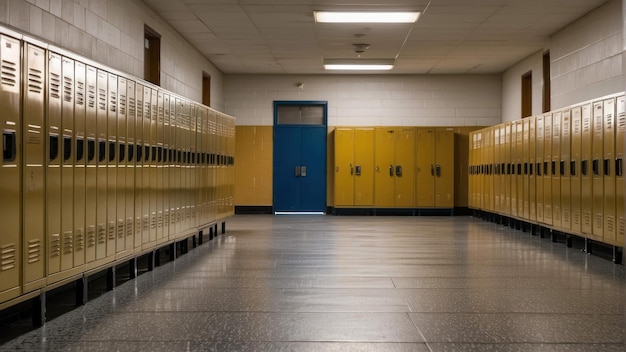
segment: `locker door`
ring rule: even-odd
[[[500,155],[501,151],[500,132],[500,126],[493,126],[493,144],[494,142],[493,159],[492,164],[494,165],[493,174],[493,207],[494,211],[499,208],[500,200],[501,202],[500,190],[502,182],[501,183],[500,166]]]
[[[86,162],[87,158],[86,127],[86,65],[77,61],[75,65],[74,132],[75,136],[74,171],[74,190],[73,209],[74,225],[73,229],[74,233],[74,263],[75,267],[84,265],[86,252],[86,229],[85,225],[86,213]]]
[[[582,106],[581,117],[582,130],[581,139],[581,199],[580,198],[582,218],[581,230],[584,235],[590,235],[593,230],[592,224],[593,204],[593,194],[592,189],[593,185],[592,176],[592,151],[593,127],[592,104],[586,104]]]
[[[435,204],[435,147],[436,143],[435,130],[431,128],[418,128],[417,131],[416,186],[416,208],[432,208]]]
[[[75,64],[73,60],[63,57],[62,62],[62,141],[61,151],[62,155],[61,160],[61,239],[61,271],[72,269],[74,266],[74,238],[73,233],[74,223],[73,214],[74,208],[73,204],[74,196],[73,192],[74,188],[74,84],[74,72]]]
[[[107,97],[108,77],[107,73],[101,70],[97,70],[97,110],[96,114],[97,122],[97,173],[97,223],[96,232],[97,236],[96,251],[96,259],[99,260],[106,258],[107,242],[107,202],[108,198],[107,167],[108,156],[107,151],[108,135],[107,124],[108,114],[107,116],[108,108]]]
[[[13,38],[2,35],[0,39],[0,59],[2,63],[0,70],[2,78],[0,82],[0,106],[2,110],[0,117],[0,126],[3,136],[3,156],[0,162],[0,180],[3,186],[0,195],[2,201],[0,206],[2,217],[2,236],[0,236],[0,247],[2,251],[2,265],[0,269],[0,302],[16,297],[20,294],[20,265],[22,260],[20,256],[21,226],[21,197],[20,180],[22,157],[18,150],[21,142],[21,116],[20,105],[21,83],[20,75],[22,71],[20,59],[21,51],[20,42]],[[54,132],[58,137],[58,130],[49,132],[52,137]],[[56,125],[52,125],[58,129],[60,121],[55,121]],[[58,85],[55,93],[51,91],[49,94],[58,94]],[[58,234],[55,226],[52,233]],[[51,163],[49,167],[55,165]]]
[[[394,138],[393,130],[388,128],[376,128],[375,133],[375,195],[374,199],[376,207],[381,208],[393,207],[395,196],[394,177],[395,173],[394,166]]]
[[[536,117],[528,117],[529,123],[528,157],[528,179],[529,186],[528,190],[529,208],[529,220],[534,222],[537,220],[536,207],[536,168],[535,170],[536,162]]]
[[[571,230],[571,172],[570,168],[571,152],[571,111],[568,109],[563,112],[561,123],[561,143],[560,147],[561,155],[559,169],[561,177],[560,179],[561,203],[561,227],[568,232]]]
[[[62,124],[61,112],[62,66],[62,59],[60,55],[49,52],[48,57],[48,109],[47,113],[48,127],[48,137],[46,146],[48,151],[46,174],[46,200],[48,267],[48,275],[58,273],[61,269],[61,257],[62,253],[61,244],[61,154],[60,149],[62,134],[61,126]]]
[[[505,122],[505,138],[504,151],[505,177],[504,185],[505,191],[505,207],[501,211],[506,215],[512,215],[512,193],[511,191],[514,185],[512,181],[512,158],[511,151],[513,138],[512,135],[512,122]]]
[[[163,137],[163,152],[162,175],[162,189],[163,211],[163,239],[169,239],[170,233],[170,202],[169,204],[170,181],[169,177],[171,160],[170,159],[171,154],[170,151],[171,146],[170,131],[171,110],[170,106],[171,102],[169,94],[164,93],[163,97],[164,103]]]
[[[535,123],[536,127],[535,159],[536,163],[535,166],[536,198],[536,219],[538,223],[544,223],[544,185],[543,178],[544,150],[544,116],[541,115],[536,117]]]
[[[44,100],[46,55],[43,49],[27,43],[25,47],[24,73],[24,82],[27,82],[27,89],[24,88],[23,117],[24,134],[22,141],[24,160],[22,211],[23,237],[23,244],[21,256],[23,268],[23,292],[28,292],[41,287],[45,284],[45,207],[44,174],[45,151],[44,146]],[[0,301],[4,301],[7,296],[4,291],[13,288],[16,284],[12,275],[0,274]],[[11,105],[5,105],[5,99],[10,96],[4,81],[0,87],[2,107]],[[9,203],[12,196],[4,190],[0,192],[3,201],[15,208],[19,203]],[[12,117],[9,121],[15,122],[15,105],[9,109],[3,109],[3,115]],[[2,167],[0,174],[3,182],[7,183],[5,162],[7,158],[3,156]],[[5,43],[1,38],[0,57],[4,60],[4,54]],[[5,238],[4,234],[0,245],[5,246],[4,238],[14,240],[11,234]],[[9,226],[14,227],[14,223],[8,222]],[[7,121],[2,120],[2,125],[6,125]],[[9,210],[2,208],[3,214]],[[16,218],[19,214],[12,213]],[[12,152],[5,156],[11,156]],[[11,187],[5,189],[11,190]]]
[[[511,210],[510,214],[515,217],[519,216],[518,215],[518,180],[517,169],[518,147],[518,135],[521,142],[522,131],[518,131],[518,127],[521,127],[521,123],[517,123],[521,121],[515,121],[511,123],[510,144],[510,165],[511,163],[510,172],[511,178],[510,189],[510,204]]]
[[[604,222],[603,226],[604,242],[614,245],[618,245],[616,234],[616,188],[615,169],[614,164],[616,147],[615,140],[616,133],[615,118],[615,98],[604,100],[604,115],[603,138],[603,151],[602,170],[604,191],[603,198],[604,203],[603,208]],[[624,145],[620,146],[623,150]]]
[[[524,218],[524,181],[525,177],[523,168],[524,150],[523,139],[524,141],[524,123],[521,119],[515,122],[517,131],[516,138],[516,147],[515,170],[517,206],[517,214],[518,218]]]
[[[473,195],[474,191],[473,183],[474,181],[474,132],[470,132],[469,135],[468,172],[468,206],[470,209],[474,209]],[[416,160],[416,182],[418,182],[419,173],[419,169],[417,169],[419,165]],[[419,132],[418,128],[418,137],[416,142],[419,143]],[[419,150],[418,150],[416,155],[419,155]],[[416,198],[416,205],[417,203],[417,196]],[[418,149],[420,145],[418,143]]]
[[[135,160],[137,151],[136,146],[137,143],[136,138],[136,86],[135,82],[131,80],[127,80],[127,109],[126,120],[127,134],[125,186],[126,214],[125,216],[126,230],[125,250],[132,251],[135,246],[135,233],[136,229],[135,220],[135,169],[136,165]]]
[[[604,111],[604,101],[593,102],[592,129],[592,158],[591,162],[592,184],[592,238],[602,240],[604,236],[604,203],[602,199],[604,195],[603,184],[604,183],[602,162],[604,158],[603,149],[603,143],[604,133],[603,129]]]
[[[149,240],[152,247],[157,240],[157,211],[157,177],[156,175],[157,171],[156,167],[157,161],[157,127],[156,129],[158,112],[158,94],[157,90],[153,88],[150,92],[149,98],[150,106],[150,113],[146,122],[148,124],[150,139],[148,144],[150,150],[147,165],[149,169],[149,213],[147,214],[149,217]]]
[[[353,128],[335,128],[335,180],[334,203],[336,207],[349,206],[354,206],[354,169],[355,165],[354,160],[354,134],[355,132]]]
[[[157,230],[157,239],[158,243],[166,242],[167,236],[164,232],[164,202],[163,198],[164,194],[163,185],[163,173],[164,169],[163,166],[164,130],[165,106],[164,93],[160,90],[157,94],[157,103],[158,105],[156,127],[156,208]],[[201,189],[199,189],[197,193],[201,193]]]
[[[126,183],[127,171],[127,160],[128,130],[127,126],[128,112],[127,107],[128,103],[127,88],[127,80],[120,76],[118,79],[118,100],[117,129],[117,169],[116,192],[117,209],[116,210],[117,231],[116,250],[118,257],[124,256],[127,249],[126,245],[127,231],[126,223],[127,213],[126,207],[127,201],[126,197],[128,191]]]
[[[622,162],[624,154],[624,146],[626,142],[624,138],[624,134],[626,130],[626,97],[621,96],[616,99],[616,117],[615,158],[614,164],[615,168],[616,182],[615,198],[617,223],[616,228],[616,245],[624,247],[625,222],[624,219],[626,211],[625,209],[623,165]]]
[[[151,130],[151,116],[152,112],[151,107],[152,88],[145,86],[143,88],[143,107],[142,130],[143,151],[142,166],[142,172],[143,176],[142,185],[142,212],[141,216],[142,220],[142,249],[148,249],[153,247],[151,230],[150,226],[151,202],[152,195],[151,190],[150,159],[151,145],[152,141]]]
[[[198,106],[192,103],[191,106],[191,110],[189,126],[189,145],[190,157],[188,157],[189,182],[188,191],[188,213],[189,223],[188,228],[192,230],[196,225],[195,209],[196,205],[196,193],[194,190],[197,186],[197,177],[195,163],[196,141],[196,126],[197,116],[199,112]],[[224,170],[226,174],[226,164]],[[226,156],[226,150],[224,154]],[[224,210],[226,211],[226,206]],[[227,129],[225,129],[226,133]]]
[[[500,202],[495,209],[497,213],[503,213],[506,207],[506,196],[507,188],[511,185],[506,183],[508,179],[507,172],[507,164],[506,158],[507,148],[506,139],[506,124],[501,124],[495,127],[495,128],[499,129],[500,141],[500,149],[497,160],[499,164],[499,194]]]
[[[118,236],[117,229],[117,201],[116,197],[117,179],[117,126],[118,104],[118,77],[112,74],[108,74],[108,88],[107,139],[107,198],[107,257],[114,257],[116,253],[116,241]]]
[[[135,166],[134,170],[135,178],[135,184],[134,219],[134,224],[135,228],[134,233],[134,245],[135,251],[140,250],[143,240],[143,199],[144,195],[143,172],[143,125],[144,105],[143,100],[144,92],[143,85],[136,81],[135,106],[136,113],[135,120]]]
[[[86,147],[85,202],[85,217],[86,243],[85,262],[90,263],[96,260],[97,236],[97,178],[98,174],[97,165],[98,157],[97,153],[98,149],[97,122],[97,70],[91,66],[86,66],[86,86],[87,90],[86,95],[85,118],[86,130]]]
[[[543,216],[544,224],[552,225],[553,221],[553,209],[552,186],[552,170],[551,166],[552,160],[552,135],[553,137],[552,128],[552,115],[547,113],[544,117],[544,148],[543,177],[544,211]]]
[[[395,139],[395,161],[394,165],[395,181],[395,206],[403,208],[413,208],[415,205],[415,128],[399,128],[394,131]]]
[[[562,112],[554,112],[552,118],[552,137],[551,156],[552,154],[551,163],[551,171],[552,213],[553,217],[552,224],[554,228],[560,228],[562,224],[561,217],[561,173],[565,171],[560,169],[561,151],[561,126]]]
[[[522,183],[521,197],[522,203],[520,218],[521,217],[526,220],[530,220],[530,211],[529,188],[529,154],[530,146],[529,148],[530,139],[530,118],[526,118],[522,120],[523,137],[522,144],[521,170]]]
[[[493,128],[487,128],[483,130],[483,144],[484,156],[483,163],[484,167],[483,178],[483,200],[482,198],[483,209],[487,211],[493,211],[492,201],[493,191],[493,178],[491,174],[491,165],[493,158],[493,144],[494,146],[493,137]],[[437,170],[435,170],[435,180],[437,176]]]
[[[354,175],[354,206],[374,206],[374,128],[356,128],[354,131]]]
[[[571,145],[570,152],[571,156],[570,169],[570,196],[571,218],[571,230],[573,234],[582,234],[581,189],[581,154],[582,132],[581,107],[574,107],[571,111]]]
[[[435,184],[435,193],[434,206],[437,208],[454,208],[454,175],[455,155],[453,151],[455,150],[454,143],[455,136],[453,131],[437,131],[435,134]]]

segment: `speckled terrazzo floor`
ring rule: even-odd
[[[0,346],[1,351],[430,351],[626,351],[624,267],[548,240],[468,217],[382,217],[266,216],[237,216],[227,221],[227,234],[197,248],[187,254],[109,292],[29,333]]]

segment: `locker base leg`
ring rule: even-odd
[[[226,230],[226,223],[224,222],[222,222],[221,227],[221,233],[224,234],[225,234]]]
[[[32,299],[32,317],[31,315],[32,322],[33,327],[40,327],[44,325],[46,320],[46,292],[42,290],[39,296]]]
[[[185,238],[184,240],[179,243],[181,254],[186,254],[188,253],[189,245],[189,238]]]
[[[622,249],[621,247],[613,246],[613,255],[612,259],[615,265],[616,264],[621,264],[622,262],[622,258],[623,254]]]
[[[212,225],[209,229],[209,241],[213,240],[214,236],[213,228]]]
[[[556,243],[557,242],[557,238],[558,232],[553,230],[550,230],[550,235],[551,241],[552,243]]]
[[[116,283],[116,276],[115,267],[113,266],[107,269],[106,280],[106,290],[109,291],[115,289]]]
[[[83,276],[75,281],[75,302],[76,306],[80,306],[86,304],[88,300],[88,280],[87,276]]]
[[[129,279],[133,279],[137,277],[137,259],[135,258],[131,258],[128,263],[129,269]]]
[[[169,245],[169,249],[170,261],[174,261],[176,258],[176,245],[177,244],[173,243]]]
[[[218,227],[217,222],[214,226],[214,236],[217,237],[218,237]]]
[[[540,238],[545,238],[545,228],[543,226],[539,226],[539,234]]]
[[[568,248],[572,248],[573,244],[573,236],[568,234],[566,237],[566,245]]]
[[[202,245],[203,243],[203,232],[201,229],[198,234],[198,245]]]
[[[584,251],[588,254],[592,254],[593,252],[592,240],[585,238],[584,243]]]

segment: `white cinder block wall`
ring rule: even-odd
[[[550,51],[551,69],[551,109],[554,110],[607,95],[624,91],[623,50],[622,34],[623,30],[622,0],[613,0],[598,8],[564,28],[553,36],[545,49]],[[532,70],[533,90],[532,94],[533,116],[542,113],[543,72],[542,63],[543,51],[540,51],[510,68],[503,75],[503,121],[512,121],[521,118],[521,76]]]
[[[150,9],[139,0],[0,0],[0,24],[38,38],[120,71],[143,78],[143,50],[144,23],[161,34],[161,87],[196,101],[201,101],[202,93],[202,71],[211,74],[211,106],[220,111],[224,110],[222,90],[223,74]]]
[[[237,117],[237,125],[273,125],[273,100],[314,100],[328,101],[328,126],[485,126],[501,122],[501,75],[298,75],[225,75],[224,82],[225,112]],[[298,82],[304,83],[302,89],[296,86]]]

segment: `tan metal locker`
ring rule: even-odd
[[[150,202],[152,196],[150,179],[151,179],[150,171],[151,145],[152,141],[151,130],[151,116],[152,112],[151,105],[152,88],[145,86],[143,88],[143,102],[142,135],[143,147],[142,172],[143,176],[142,185],[142,195],[141,199],[142,203],[142,215],[142,249],[150,249],[154,247],[153,239],[150,226],[150,215],[151,211]]]
[[[529,175],[529,171],[530,129],[530,117],[522,119],[522,139],[521,168],[522,185],[521,192],[521,199],[522,201],[520,217],[525,220],[530,220],[529,182],[530,177]]]
[[[477,132],[477,167],[476,190],[476,200],[477,208],[482,210],[484,209],[483,205],[484,169],[484,159],[483,136],[483,130]]]
[[[74,208],[73,204],[74,198],[74,98],[75,79],[74,77],[75,65],[75,61],[66,57],[62,57],[62,111],[61,115],[62,123],[62,136],[60,149],[61,155],[61,271],[66,271],[74,268],[74,234],[73,230],[74,226],[73,216]]]
[[[506,183],[509,179],[507,175],[507,148],[508,148],[506,140],[506,124],[502,124],[498,125],[495,128],[499,129],[500,140],[500,144],[498,156],[499,170],[499,195],[500,201],[496,208],[497,212],[500,213],[506,212],[505,211],[507,203],[506,196],[507,190],[510,186],[510,183]]]
[[[535,158],[536,163],[535,166],[535,178],[536,200],[536,219],[538,223],[544,223],[544,190],[543,173],[545,156],[544,153],[544,115],[540,115],[536,117],[535,123],[536,129]]]
[[[582,219],[581,230],[584,235],[590,235],[593,230],[592,224],[593,204],[593,196],[592,189],[593,185],[592,176],[592,151],[593,125],[592,108],[591,104],[585,104],[582,106],[581,117],[582,130],[581,141],[581,200],[581,207]]]
[[[573,234],[582,235],[582,221],[581,198],[581,154],[582,132],[582,111],[581,107],[575,107],[571,109],[571,145],[570,152],[571,156],[570,167],[570,196],[571,218],[571,224],[570,228]]]
[[[157,148],[156,165],[156,191],[157,197],[156,202],[157,214],[156,212],[157,220],[157,242],[160,243],[167,241],[167,235],[164,231],[164,200],[163,173],[164,169],[163,166],[164,162],[163,157],[164,143],[164,139],[165,99],[164,101],[165,94],[160,90],[157,95],[158,103],[158,109],[156,129],[156,144]]]
[[[435,159],[436,133],[434,128],[418,128],[417,131],[416,176],[416,208],[432,208],[435,204]]]
[[[165,239],[169,239],[170,233],[170,204],[169,199],[171,190],[170,189],[170,181],[169,177],[171,158],[172,155],[170,151],[171,144],[170,133],[170,114],[171,110],[170,105],[170,95],[166,93],[163,94],[164,107],[163,130],[163,152],[162,175],[162,181],[163,217],[163,236]]]
[[[158,203],[157,199],[158,195],[157,184],[157,137],[158,103],[158,92],[156,88],[152,88],[149,100],[150,102],[149,127],[150,138],[149,145],[150,150],[147,164],[149,168],[149,187],[150,191],[149,204],[150,209],[149,216],[150,245],[154,246],[158,238],[157,233],[158,211]]]
[[[543,152],[544,156],[543,167],[543,223],[547,225],[552,225],[553,221],[553,210],[552,187],[552,170],[551,166],[552,160],[552,135],[553,137],[552,128],[552,114],[549,113],[544,115],[544,147]]]
[[[500,192],[501,192],[502,183],[500,171],[500,158],[501,148],[500,133],[501,129],[499,124],[495,126],[491,127],[493,131],[493,142],[494,146],[493,153],[493,162],[492,160],[493,168],[493,207],[494,211],[500,208],[501,196]]]
[[[533,116],[525,118],[529,121],[528,159],[528,180],[529,186],[528,190],[529,208],[529,220],[533,222],[537,222],[536,203],[536,197],[537,193],[536,188],[536,142],[536,118]]]
[[[604,157],[603,150],[603,143],[604,133],[603,129],[604,111],[604,101],[598,101],[593,103],[592,128],[591,166],[592,182],[592,230],[591,237],[597,240],[603,240],[604,236],[604,208],[603,195],[604,197],[603,183],[604,183],[602,162]]]
[[[187,195],[188,193],[188,209],[187,213],[188,221],[188,229],[192,229],[196,227],[196,203],[197,199],[195,190],[197,186],[197,174],[195,162],[196,146],[197,123],[198,107],[196,104],[190,103],[190,116],[188,136],[188,156],[188,182],[189,180]]]
[[[493,178],[491,174],[493,157],[494,144],[493,137],[493,128],[487,128],[483,130],[483,165],[484,169],[483,176],[482,199],[482,208],[487,211],[492,212],[494,209],[492,205],[493,189]],[[436,171],[435,175],[437,175]]]
[[[571,133],[572,129],[571,124],[571,109],[567,109],[563,111],[561,122],[561,136],[560,153],[561,155],[559,169],[561,178],[560,179],[561,203],[560,201],[561,211],[561,228],[568,232],[571,230],[571,180],[572,176],[571,167]]]
[[[198,176],[197,207],[198,222],[197,226],[201,229],[208,225],[208,215],[206,212],[207,193],[206,184],[207,177],[206,176],[206,163],[205,159],[206,155],[206,141],[207,139],[205,130],[206,128],[206,122],[208,111],[207,107],[201,106],[199,108],[199,113],[197,119],[197,135],[196,139],[197,151],[196,166],[198,170],[197,172]]]
[[[435,156],[435,199],[434,206],[437,208],[454,208],[454,177],[455,155],[454,151],[455,137],[454,131],[447,130],[443,131],[437,131],[435,143],[436,147]]]
[[[603,222],[603,236],[604,242],[613,245],[618,245],[616,226],[616,188],[615,159],[616,146],[615,142],[616,132],[616,102],[615,98],[612,98],[604,100],[603,141],[603,158],[602,162],[603,190]],[[623,150],[624,145],[620,146]]]
[[[97,235],[96,250],[96,258],[98,261],[102,260],[106,257],[107,243],[107,212],[108,190],[107,176],[108,176],[107,166],[108,158],[107,152],[108,134],[107,124],[108,120],[108,104],[107,100],[108,78],[107,72],[98,69],[97,74],[97,110],[96,114],[97,120],[97,196],[96,214],[97,218],[96,235]]]
[[[106,224],[107,228],[107,257],[114,257],[116,253],[116,244],[118,235],[117,226],[117,207],[118,205],[116,197],[117,181],[117,135],[118,97],[118,76],[113,74],[108,74],[108,84],[107,97],[108,101],[107,116],[107,158],[106,162],[107,166],[107,220]]]
[[[336,128],[334,132],[335,134],[334,139],[335,143],[334,156],[335,163],[334,192],[334,203],[335,207],[354,206],[354,148],[354,128]]]
[[[61,128],[62,124],[61,112],[62,90],[62,59],[60,55],[52,52],[48,52],[48,98],[47,103],[48,107],[47,114],[48,136],[46,145],[48,153],[46,165],[46,193],[47,241],[48,275],[55,274],[61,271],[61,257],[62,253],[61,234],[61,144],[62,132]]]
[[[135,233],[136,229],[135,220],[135,175],[137,146],[136,135],[136,115],[137,111],[136,92],[136,86],[135,82],[131,80],[127,80],[127,112],[126,117],[127,135],[125,185],[126,213],[125,217],[126,231],[125,249],[128,251],[133,251],[135,247]]]
[[[615,159],[614,164],[615,168],[616,182],[615,200],[616,206],[616,245],[624,247],[625,221],[625,217],[626,213],[625,206],[624,191],[623,160],[625,144],[626,120],[626,97],[620,95],[616,100],[616,116]]]
[[[561,126],[562,112],[559,111],[552,114],[552,134],[551,157],[550,173],[551,175],[551,184],[552,226],[555,228],[560,228],[562,224],[561,217],[561,172],[565,170],[560,169],[561,153]]]
[[[475,134],[473,131],[469,133],[469,144],[468,167],[468,207],[471,209],[476,209],[474,203],[473,196],[474,198],[474,182],[475,174],[474,176],[475,162]],[[419,178],[419,174],[416,174],[416,180],[418,176]],[[418,166],[416,163],[416,167]]]
[[[515,158],[514,162],[515,166],[514,169],[517,205],[517,213],[513,214],[519,218],[524,218],[524,179],[523,160],[524,156],[523,154],[524,150],[523,148],[524,132],[523,128],[524,124],[522,120],[517,120],[519,121],[515,121],[516,129]]]
[[[517,121],[513,121],[510,125],[510,139],[509,156],[510,172],[509,170],[510,178],[510,216],[517,217],[518,213],[517,190],[518,192],[517,181],[517,171],[516,164],[517,166],[518,132],[518,126]],[[519,134],[521,138],[521,130]]]
[[[134,224],[135,228],[134,235],[134,246],[136,252],[141,250],[144,236],[143,225],[143,210],[144,184],[143,180],[144,170],[143,165],[144,159],[143,155],[144,151],[143,128],[144,112],[144,87],[140,82],[136,82],[135,108],[136,112],[135,119],[135,165],[134,169],[135,179],[135,185],[134,218],[135,216]]]
[[[512,147],[513,140],[512,123],[510,122],[505,122],[505,137],[504,150],[505,176],[504,184],[505,192],[505,206],[501,214],[508,215],[512,215],[512,189],[514,185],[512,181]]]
[[[86,104],[85,108],[86,140],[85,201],[85,218],[86,244],[85,263],[91,263],[96,260],[97,238],[97,178],[98,174],[97,167],[98,158],[97,113],[97,69],[91,66],[86,66]]]
[[[182,131],[183,127],[182,122],[183,104],[180,98],[176,98],[175,125],[174,133],[175,137],[175,161],[174,166],[172,169],[173,173],[170,174],[170,178],[174,183],[173,189],[174,193],[169,202],[173,202],[171,216],[173,220],[174,227],[173,236],[177,237],[181,231],[181,226],[180,215],[182,204],[182,200],[184,199],[182,189],[183,182],[182,181],[182,148],[184,141]]]
[[[117,161],[116,199],[117,203],[116,211],[117,231],[116,249],[117,257],[120,258],[130,254],[131,247],[127,247],[127,209],[126,211],[128,189],[126,183],[128,163],[127,156],[128,150],[128,128],[127,124],[128,116],[128,95],[127,82],[126,78],[120,76],[117,83],[118,91],[117,138],[117,153],[116,157]]]
[[[24,138],[20,138],[23,150],[23,173],[22,220],[23,242],[21,256],[23,270],[22,275],[23,292],[30,292],[45,285],[45,214],[44,165],[45,159],[44,126],[45,73],[46,57],[45,50],[30,43],[25,43],[23,79],[27,83],[27,87],[24,91],[23,112],[22,116],[24,129]],[[0,302],[17,293],[16,282],[12,273],[8,275],[0,274]],[[11,116],[8,121],[17,122],[15,106],[4,105],[8,97],[15,92],[5,92],[6,86],[4,81],[0,87],[2,111],[0,119],[6,116]],[[0,193],[4,203],[13,207],[9,210],[2,206],[2,213],[9,211],[12,216],[18,216],[13,208],[17,208],[20,203],[10,203],[12,195],[7,199],[6,191],[13,191],[10,187]],[[0,171],[2,182],[10,180],[5,173],[7,169],[4,164],[7,156],[13,156],[13,151],[4,157]],[[0,38],[0,56],[4,61],[4,39]],[[17,139],[18,130],[7,130],[3,142],[14,132]],[[5,239],[16,241],[7,231],[8,237],[2,236],[1,245],[5,246]],[[3,127],[7,125],[7,120],[2,120]],[[9,220],[9,226],[14,227],[14,223]],[[9,148],[14,141],[9,138],[10,143]],[[11,185],[15,185],[15,181],[11,180]],[[18,140],[14,142],[17,147]],[[10,107],[5,110],[4,106]],[[19,154],[15,153],[17,159]]]
[[[86,97],[87,93],[86,82],[86,66],[83,62],[75,61],[75,68],[74,129],[75,140],[74,177],[73,218],[74,222],[73,226],[74,236],[74,267],[85,265],[86,253],[86,170],[87,150],[86,127]]]

